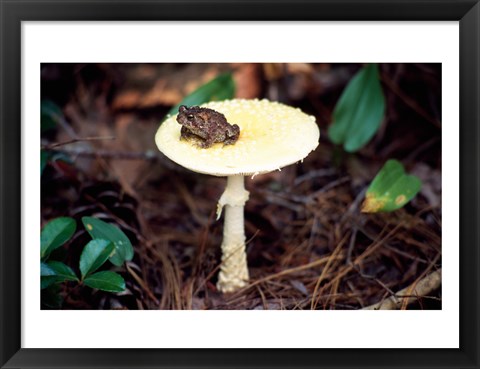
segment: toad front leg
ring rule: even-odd
[[[208,148],[212,146],[216,141],[215,142],[215,137],[211,136],[210,136],[200,142],[202,143],[199,145],[203,148]]]
[[[188,140],[194,138],[196,135],[193,134],[189,129],[184,126],[181,127],[181,132],[180,139],[183,140],[183,139]]]
[[[237,124],[233,124],[231,127],[232,128],[227,129],[225,133],[225,139],[224,144],[226,145],[233,144],[238,140],[240,132],[240,129],[238,125]]]

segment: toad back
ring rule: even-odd
[[[224,145],[234,144],[238,139],[240,133],[240,129],[238,125],[228,123],[224,115],[212,109],[193,106],[189,108],[184,105],[181,105],[176,119],[178,123],[182,125],[181,130],[181,138],[190,141],[203,148],[209,148],[215,143],[224,143]]]

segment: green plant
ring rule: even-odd
[[[129,239],[117,226],[92,217],[83,217],[82,222],[92,238],[84,247],[81,253],[78,267],[80,278],[71,267],[60,261],[55,260],[52,253],[69,241],[76,231],[76,221],[69,217],[59,217],[46,224],[41,233],[41,288],[45,292],[42,296],[42,302],[49,306],[60,304],[58,284],[69,281],[74,282],[81,286],[85,286],[109,292],[121,292],[125,290],[125,282],[121,275],[112,271],[96,271],[109,260],[112,264],[119,266],[133,258],[133,248]]]
[[[233,98],[235,94],[235,84],[231,73],[225,73],[220,75],[198,88],[190,94],[183,98],[181,102],[171,108],[166,117],[173,115],[178,113],[178,109],[180,105],[192,106],[199,105],[212,101],[219,101]]]
[[[343,92],[333,111],[333,121],[328,130],[328,134],[332,142],[338,145],[343,145],[346,152],[353,152],[357,151],[369,142],[379,128],[385,113],[385,100],[380,82],[378,67],[376,64],[368,64],[361,69],[350,81]]]
[[[406,174],[403,165],[399,162],[395,160],[388,160],[371,183],[366,193],[365,199],[363,203],[361,211],[366,213],[381,212],[390,212],[398,209],[402,207],[416,195],[421,189],[421,180],[415,176]]]
[[[385,114],[385,99],[380,81],[378,66],[374,64],[367,64],[348,83],[334,109],[333,114],[333,122],[330,126],[328,132],[331,141],[338,145],[343,145],[344,150],[348,152],[356,152],[368,143],[378,130]],[[417,177],[406,174],[402,164],[395,160],[388,160],[368,187],[361,211],[366,213],[375,212],[388,212],[396,210],[402,207],[418,193],[421,187],[421,181]]]

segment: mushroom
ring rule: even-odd
[[[249,193],[244,186],[244,176],[252,176],[273,171],[302,160],[318,146],[320,133],[314,117],[303,113],[300,109],[267,100],[253,100],[235,99],[208,103],[201,106],[222,113],[230,124],[237,124],[240,128],[239,139],[233,144],[214,143],[211,147],[203,148],[193,142],[181,139],[181,125],[177,123],[175,115],[165,120],[157,131],[155,139],[159,150],[171,160],[184,167],[196,172],[217,176],[227,176],[226,188],[219,200],[217,207],[217,221],[225,207],[223,238],[222,245],[222,257],[217,287],[222,293],[233,292],[246,285],[249,278],[245,247],[244,206],[249,197]]]

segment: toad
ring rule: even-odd
[[[224,115],[214,110],[195,106],[189,108],[184,105],[181,105],[176,119],[178,123],[182,125],[181,130],[181,139],[192,141],[199,146],[203,148],[209,148],[215,143],[224,143],[224,145],[234,144],[238,139],[240,133],[240,129],[238,125],[228,123]]]

